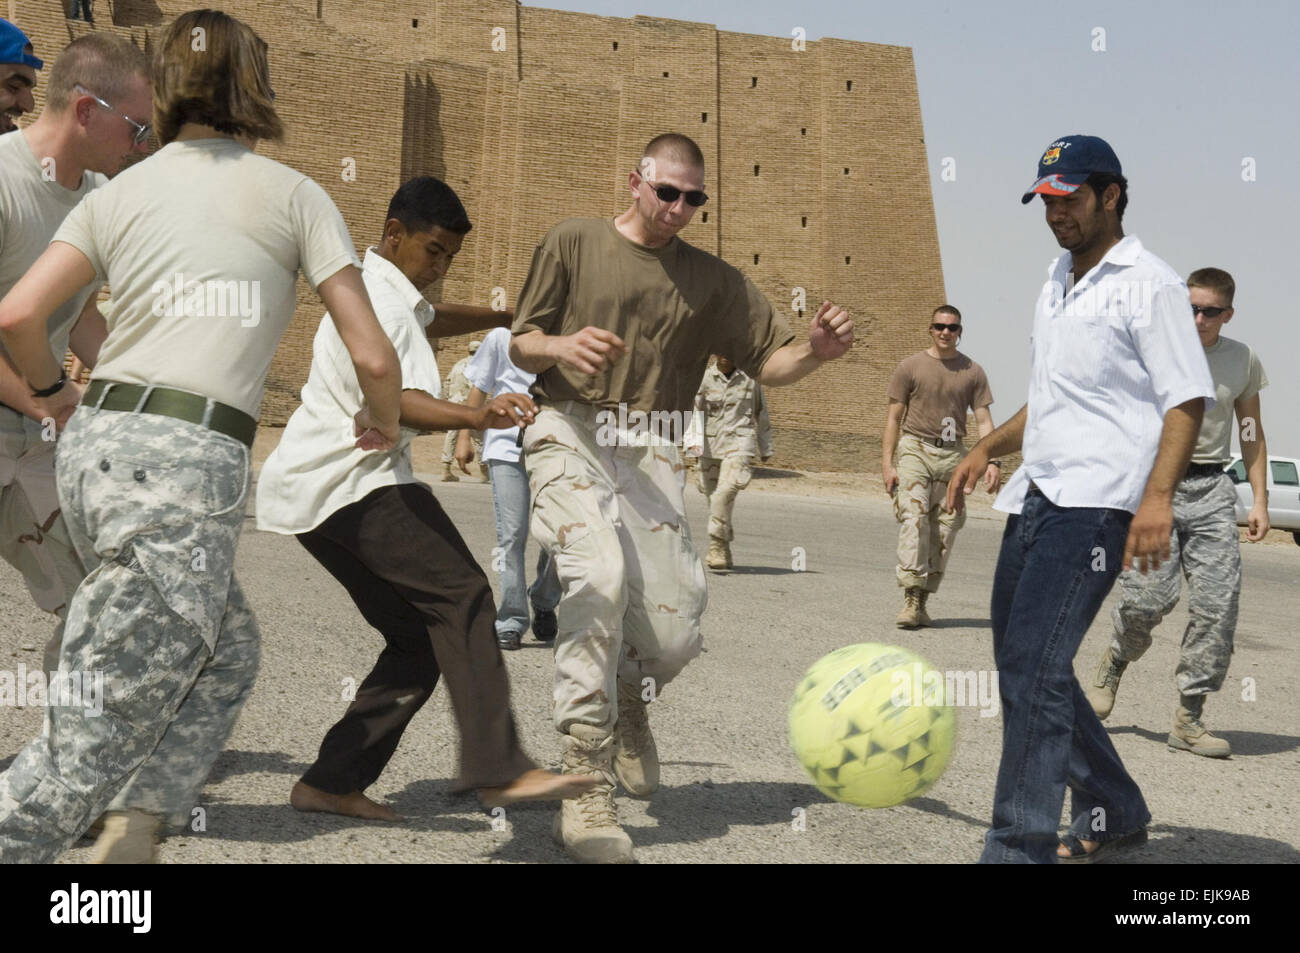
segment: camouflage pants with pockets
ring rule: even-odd
[[[747,455],[733,455],[721,459],[703,458],[699,459],[698,478],[699,488],[709,502],[710,517],[708,527],[708,535],[730,542],[734,537],[732,517],[736,498],[739,492],[749,485],[752,478],[753,458]]]
[[[586,403],[566,402],[545,406],[525,433],[525,461],[532,498],[531,532],[554,559],[563,594],[558,607],[559,629],[555,644],[554,722],[561,733],[573,722],[611,727],[617,718],[617,681],[625,681],[643,693],[656,693],[701,652],[700,618],[708,601],[703,566],[692,541],[684,507],[684,468],[676,447],[665,441],[643,446],[603,444],[635,442],[607,439],[598,422],[599,409]]]
[[[1152,630],[1177,604],[1180,594],[1179,571],[1187,577],[1189,621],[1185,630],[1175,680],[1182,695],[1205,694],[1219,690],[1226,676],[1232,655],[1241,579],[1240,545],[1235,513],[1236,491],[1226,474],[1185,477],[1177,486],[1173,500],[1174,523],[1170,541],[1170,558],[1145,576],[1135,569],[1120,573],[1121,601],[1112,611],[1114,633],[1111,647],[1114,659],[1134,662],[1152,645]]]
[[[55,441],[45,439],[47,432],[41,424],[5,408],[0,408],[0,557],[21,573],[36,605],[59,618],[44,651],[43,668],[47,673],[56,670],[68,604],[86,573],[61,514],[55,479]]]
[[[242,526],[250,473],[248,447],[200,426],[160,416],[81,408],[75,413],[59,443],[58,487],[68,528],[90,572],[69,606],[59,670],[103,677],[102,711],[82,705],[49,706],[43,736],[24,748],[0,779],[0,861],[50,862],[72,843],[111,802],[166,816],[172,823],[185,822],[254,682],[259,658],[258,627],[233,574],[235,548]]]
[[[923,588],[929,592],[937,592],[951,554],[955,536],[965,523],[965,508],[949,514],[943,508],[949,480],[966,452],[960,441],[955,446],[937,447],[909,433],[899,439],[895,455],[895,465],[899,479],[893,502],[896,518],[900,524],[896,577],[901,588]]]

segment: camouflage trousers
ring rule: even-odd
[[[721,459],[703,458],[699,459],[698,478],[699,488],[709,502],[710,517],[708,527],[709,535],[729,542],[734,538],[732,517],[736,496],[751,482],[753,458],[746,455],[735,455]]]
[[[960,443],[953,447],[938,447],[910,434],[904,434],[899,440],[895,455],[895,465],[899,479],[893,502],[896,517],[900,524],[897,576],[899,586],[937,592],[950,557],[955,536],[965,522],[965,508],[950,514],[944,511],[943,506],[950,478],[967,451]]]
[[[601,429],[600,409],[584,403],[566,402],[544,408],[525,432],[525,459],[532,499],[531,532],[554,561],[562,592],[558,609],[559,629],[555,645],[554,722],[562,733],[574,722],[607,727],[617,720],[617,682],[622,680],[652,698],[701,651],[700,619],[708,600],[703,567],[691,538],[684,507],[684,469],[677,448],[667,440],[644,446],[628,445],[637,439],[610,439],[612,428]]]
[[[36,605],[59,619],[45,648],[43,667],[46,672],[56,671],[67,606],[86,573],[60,512],[55,477],[55,442],[47,439],[42,425],[11,410],[0,408],[0,556],[21,573]]]
[[[42,737],[26,746],[0,778],[0,861],[49,862],[73,842],[108,805],[129,806],[184,823],[254,681],[259,654],[257,625],[233,575],[234,553],[242,525],[250,472],[248,448],[237,441],[198,426],[161,416],[81,409],[76,411],[58,445],[58,488],[68,529],[90,572],[69,605],[59,672],[103,678],[102,710],[76,705],[48,707]]]
[[[1136,570],[1123,571],[1119,578],[1122,599],[1111,612],[1114,631],[1111,649],[1115,659],[1132,662],[1141,657],[1152,644],[1152,630],[1177,604],[1180,594],[1180,571],[1187,577],[1189,621],[1184,632],[1175,682],[1182,695],[1199,695],[1217,691],[1225,679],[1232,654],[1241,578],[1240,546],[1235,513],[1236,494],[1230,479],[1224,474],[1185,477],[1177,486],[1173,499],[1174,522],[1170,542],[1170,558],[1145,576]]]

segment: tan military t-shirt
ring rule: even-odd
[[[60,225],[80,201],[109,180],[102,174],[86,171],[78,189],[70,190],[44,175],[40,161],[31,150],[22,131],[14,131],[0,137],[0,298],[4,297],[46,249]],[[47,334],[55,357],[61,363],[67,350],[70,333],[87,300],[96,293],[100,283],[92,282],[53,312],[47,323]]]
[[[902,432],[924,438],[947,438],[954,434],[958,440],[965,436],[968,408],[975,409],[990,405],[993,400],[985,372],[979,365],[960,353],[955,358],[940,360],[923,351],[905,358],[892,374],[887,386],[887,398],[902,402],[906,407],[902,423]]]
[[[1235,401],[1255,395],[1269,383],[1258,356],[1249,345],[1221,336],[1215,345],[1205,351],[1216,393],[1214,405],[1205,411],[1191,462],[1225,464],[1231,459],[1231,440]],[[1259,430],[1259,420],[1254,424]]]
[[[616,364],[591,377],[558,365],[538,375],[532,391],[545,402],[573,400],[609,408],[624,402],[629,410],[687,412],[691,407],[711,353],[729,354],[736,366],[755,378],[771,354],[794,339],[794,334],[755,285],[736,268],[677,237],[658,250],[641,246],[620,234],[611,219],[569,219],[552,228],[535,251],[529,274],[515,309],[514,335],[540,330],[549,335],[571,335],[590,325],[615,332],[629,347]]]
[[[54,238],[79,248],[114,291],[106,317],[108,331],[93,378],[174,388],[204,395],[257,417],[272,356],[295,310],[296,275],[300,269],[313,289],[346,266],[359,264],[351,238],[336,206],[321,187],[305,175],[223,137],[171,143],[95,191],[68,216]]]

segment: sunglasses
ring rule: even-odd
[[[699,207],[707,203],[708,197],[706,193],[699,190],[685,191],[669,185],[656,185],[642,175],[643,181],[650,186],[660,200],[668,204],[676,202],[678,198],[684,196],[686,204],[692,207]]]
[[[931,324],[931,329],[938,332],[947,331],[958,334],[962,332],[962,326],[958,323],[948,324],[936,322]]]
[[[1217,318],[1230,308],[1220,307],[1202,307],[1193,305],[1192,308],[1194,317],[1199,313],[1204,315],[1208,318]]]
[[[136,147],[142,144],[152,135],[152,126],[149,122],[142,124],[123,113],[101,98],[80,84],[76,84],[74,88],[81,94],[89,96],[100,106],[118,115],[136,129],[133,143]]]

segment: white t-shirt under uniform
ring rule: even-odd
[[[279,444],[262,467],[258,483],[256,505],[258,529],[284,534],[300,534],[316,528],[338,510],[383,487],[417,482],[413,472],[409,443],[418,432],[403,427],[397,446],[385,453],[357,449],[353,421],[364,400],[352,361],[328,313],[321,321],[313,343],[313,356],[300,407],[291,416]],[[372,247],[365,252],[363,279],[375,313],[398,354],[404,390],[419,389],[434,397],[441,397],[441,378],[426,331],[435,316],[433,307],[392,262],[385,259]]]
[[[536,376],[517,367],[509,358],[510,332],[509,328],[493,328],[487,335],[466,369],[466,377],[471,384],[490,398],[503,393],[528,394]],[[516,444],[519,427],[504,429],[489,429],[484,432],[481,458],[485,461],[519,462],[521,451]]]
[[[1212,406],[1215,392],[1204,350],[1197,335],[1186,285],[1167,263],[1146,251],[1135,236],[1122,238],[1073,288],[1067,285],[1073,257],[1067,252],[1053,262],[1037,303],[1031,339],[1031,371],[1022,451],[1024,461],[995,501],[995,509],[1019,514],[1031,481],[1056,506],[1137,510],[1156,455],[1166,412],[1198,396]]]

